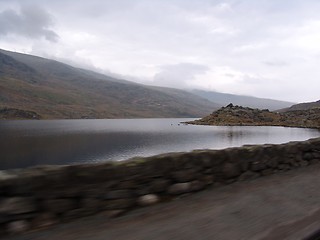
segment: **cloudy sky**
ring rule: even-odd
[[[51,1],[35,0],[0,0],[0,48],[51,58],[109,74],[115,74],[134,81],[149,84],[182,88],[196,88],[300,102],[320,100],[320,0],[232,0],[228,1],[210,0],[58,0]]]

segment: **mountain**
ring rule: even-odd
[[[315,108],[320,108],[320,100],[313,102],[302,103],[293,105],[291,107],[279,110],[279,111],[283,112],[288,111],[307,110]]]
[[[181,90],[169,88],[153,87],[135,83],[111,77],[91,71],[75,67],[56,61],[39,57],[19,53],[0,50],[0,108],[5,109],[6,116],[16,116],[16,114],[25,111],[21,116],[29,116],[35,115],[45,119],[109,118],[132,118],[155,117],[198,117],[206,115],[218,108],[218,105],[191,93]],[[0,115],[0,119],[5,117]]]
[[[211,91],[195,90],[190,91],[194,94],[207,99],[210,101],[214,102],[223,106],[228,105],[226,104],[233,103],[234,105],[247,106],[253,108],[264,109],[268,109],[272,111],[275,110],[288,107],[294,104],[295,103],[276,100],[261,98],[254,97],[250,96],[237,95],[217,92]]]

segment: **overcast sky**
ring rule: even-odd
[[[320,100],[320,0],[232,0],[228,1],[208,0],[58,0],[51,1],[35,0],[0,0],[0,48],[51,58],[103,72],[117,74],[128,79],[148,84],[186,88],[196,88],[300,102]]]

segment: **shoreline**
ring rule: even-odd
[[[310,126],[292,125],[284,125],[278,124],[280,125],[275,125],[269,124],[271,125],[264,124],[258,125],[260,124],[251,124],[253,125],[247,124],[225,124],[225,123],[220,125],[214,124],[198,123],[197,121],[199,120],[194,120],[196,121],[186,122],[181,122],[183,123],[192,125],[205,126],[236,126],[243,127],[241,126],[256,127],[278,127],[295,128],[302,128],[315,129],[320,131],[320,126]]]

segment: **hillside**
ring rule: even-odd
[[[230,104],[225,107],[223,107],[209,115],[199,120],[194,121],[188,123],[193,124],[201,125],[232,126],[278,126],[297,127],[301,127],[320,128],[320,108],[310,109],[306,110],[288,111],[283,113],[275,112],[271,112],[267,109],[263,110],[248,108],[250,107],[235,106],[232,104]]]
[[[312,102],[296,104],[288,108],[282,109],[281,108],[280,112],[292,111],[301,110],[306,110],[316,108],[320,108],[320,100],[319,100],[315,102]]]
[[[262,98],[258,98],[256,97],[239,95],[223,93],[211,91],[195,90],[190,91],[194,94],[207,99],[211,101],[221,105],[219,106],[224,106],[231,102],[236,105],[245,106],[247,106],[253,108],[264,109],[268,109],[272,111],[275,110],[289,107],[295,103],[290,102],[275,100]]]
[[[20,110],[34,113],[45,119],[61,119],[96,118],[132,118],[155,117],[198,117],[209,114],[212,109],[216,109],[217,105],[207,100],[188,92],[176,89],[151,87],[114,78],[90,71],[73,67],[56,61],[29,55],[0,50],[0,109],[8,108]],[[4,119],[4,115],[0,115],[0,119]]]

